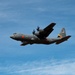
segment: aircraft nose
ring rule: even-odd
[[[10,38],[14,39],[14,36],[10,36]]]

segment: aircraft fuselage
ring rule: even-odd
[[[58,40],[60,39],[58,38],[50,38],[40,39],[36,36],[34,35],[30,35],[18,34],[16,33],[12,35],[11,38],[18,41],[22,41],[24,43],[25,42],[26,44],[26,42],[30,44],[35,44],[33,43],[38,44],[51,44],[57,41]]]
[[[34,29],[32,33],[34,34],[32,35],[28,35],[24,34],[26,35],[22,34],[15,33],[11,36],[9,37],[15,40],[20,41],[22,42],[21,46],[23,46],[29,44],[48,44],[46,45],[54,43],[59,44],[67,40],[71,37],[70,35],[66,36],[66,33],[65,28],[62,28],[62,29],[57,38],[47,38],[52,31],[54,30],[53,27],[54,27],[56,23],[52,23],[50,24],[46,27],[44,29],[40,29],[38,26],[37,31],[36,33]]]

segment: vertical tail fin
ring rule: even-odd
[[[66,36],[66,33],[65,28],[62,28],[61,32],[58,34],[58,38],[61,38],[55,42],[57,43],[55,44],[59,44],[63,42],[68,40],[71,36],[70,35]]]
[[[61,38],[66,37],[66,32],[65,28],[62,28],[61,32],[58,34],[58,38]]]

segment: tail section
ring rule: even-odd
[[[57,41],[56,44],[59,44],[63,42],[68,40],[71,36],[67,36]]]
[[[68,40],[71,36],[69,35],[70,36],[66,36],[66,32],[65,28],[62,28],[61,32],[58,34],[58,38],[59,38],[61,39],[57,40],[56,44],[59,44],[63,42]]]
[[[66,36],[66,32],[65,28],[62,28],[61,32],[58,34],[58,38],[62,38]]]

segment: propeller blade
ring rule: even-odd
[[[35,34],[35,30],[34,29],[32,33]]]
[[[37,30],[38,31],[39,31],[40,27],[38,25]]]

